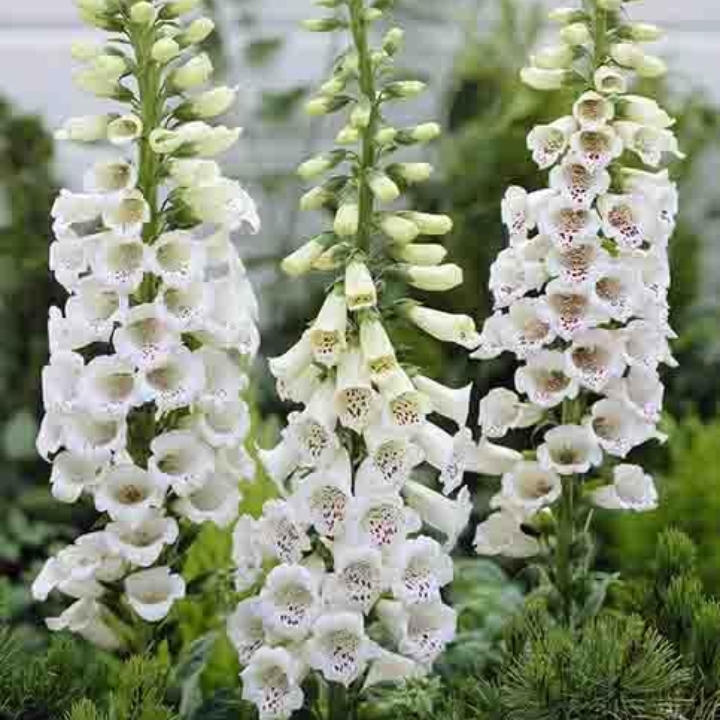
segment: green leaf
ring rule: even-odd
[[[34,458],[37,454],[35,447],[35,441],[38,430],[37,420],[28,410],[22,409],[15,414],[5,425],[2,432],[2,443],[4,455],[13,460],[25,460]]]
[[[173,684],[180,690],[180,716],[184,719],[193,717],[203,701],[200,680],[218,636],[217,632],[210,632],[191,643],[176,669]]]

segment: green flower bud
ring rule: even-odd
[[[427,181],[431,176],[434,167],[428,163],[397,163],[388,167],[386,171],[390,177],[399,179],[408,184],[413,184]]]
[[[355,201],[343,203],[338,210],[334,222],[334,230],[336,235],[340,237],[349,237],[357,234],[359,223],[359,206]]]
[[[317,32],[321,33],[325,32],[329,32],[346,27],[347,24],[337,18],[323,18],[321,19],[311,19],[303,20],[301,24],[304,29],[311,32]]]
[[[579,22],[568,25],[561,30],[560,33],[561,38],[572,47],[585,45],[591,41],[591,35],[588,27],[585,23]]]
[[[151,50],[151,55],[154,60],[161,64],[166,64],[176,57],[181,51],[179,44],[174,40],[170,38],[163,38],[155,42]]]
[[[324,96],[311,99],[305,106],[306,113],[311,116],[322,116],[336,112],[349,104],[351,98],[347,96],[342,96],[338,95],[333,97]]]
[[[384,234],[388,236],[392,241],[402,244],[407,244],[412,242],[417,238],[420,233],[418,226],[409,220],[398,215],[390,214],[383,217],[380,222],[380,227]]]
[[[387,98],[398,99],[406,99],[415,97],[425,90],[426,84],[420,81],[394,81],[385,86],[384,90],[384,94]]]
[[[201,4],[202,0],[172,0],[163,7],[160,14],[164,19],[173,19],[196,10]]]
[[[297,172],[300,177],[306,181],[311,180],[321,175],[344,161],[347,156],[345,151],[340,150],[330,153],[314,157],[302,163],[299,167]]]
[[[205,40],[211,35],[215,28],[215,24],[210,18],[202,17],[193,21],[181,35],[181,42],[185,45],[199,44]]]
[[[404,37],[404,32],[401,28],[395,27],[387,32],[383,40],[383,50],[390,56],[396,54],[402,45]]]
[[[340,130],[336,138],[336,143],[342,145],[353,145],[360,141],[361,135],[360,131],[356,128],[350,126],[346,126]]]
[[[419,229],[422,235],[439,236],[448,234],[453,228],[453,221],[449,216],[441,214],[435,214],[408,211],[400,213],[400,216],[416,225]]]
[[[130,18],[132,22],[138,25],[151,25],[157,19],[158,11],[152,4],[153,3],[143,1],[135,4],[131,9],[130,14]]]
[[[377,200],[383,203],[390,203],[395,201],[400,195],[400,191],[397,185],[388,176],[383,173],[375,171],[368,176],[368,184],[370,188]]]

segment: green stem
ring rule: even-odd
[[[557,588],[561,598],[562,618],[566,625],[572,625],[573,605],[573,573],[572,550],[575,539],[575,524],[574,520],[575,504],[575,486],[576,480],[575,475],[563,478],[563,483],[561,500],[556,552],[556,580]]]
[[[327,720],[348,720],[349,712],[349,695],[347,689],[342,685],[338,683],[328,683],[328,705]]]
[[[365,251],[369,250],[370,245],[374,207],[374,198],[368,182],[368,173],[375,168],[376,158],[375,136],[379,118],[379,110],[372,59],[369,46],[367,24],[364,13],[365,9],[363,0],[351,0],[349,8],[352,34],[358,57],[360,91],[367,101],[371,109],[370,117],[367,127],[363,129],[361,140],[361,150],[358,171],[359,192],[358,197],[359,217],[357,241],[358,248]]]
[[[585,0],[586,8],[588,14],[592,20],[592,25],[594,48],[592,62],[594,71],[604,64],[607,55],[608,31],[608,12],[598,6],[595,0]]]

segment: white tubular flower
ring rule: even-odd
[[[87,270],[91,253],[89,252],[88,243],[85,239],[78,239],[71,237],[63,237],[51,243],[49,251],[49,266],[56,279],[68,292],[72,292],[77,288],[80,278]]]
[[[617,332],[603,329],[594,329],[575,336],[571,346],[566,352],[568,370],[570,375],[578,380],[581,385],[596,393],[601,392],[610,380],[621,377],[626,367],[623,357],[622,339]]]
[[[405,541],[408,534],[416,532],[420,529],[420,519],[414,511],[406,507],[398,495],[385,494],[374,497],[356,497],[349,503],[344,535],[341,541],[351,547],[368,546],[384,551],[391,551]]]
[[[664,363],[672,367],[678,365],[671,353],[665,331],[654,323],[643,320],[633,320],[622,331],[624,338],[624,353],[627,364],[631,367],[639,367],[650,370],[656,370],[659,363]]]
[[[572,135],[570,142],[570,148],[576,157],[592,172],[607,167],[610,163],[621,155],[623,150],[623,141],[612,127],[607,126],[597,130],[581,130]]]
[[[133,189],[137,182],[137,170],[133,165],[124,160],[100,161],[85,173],[83,184],[86,192],[91,193],[111,194]]]
[[[354,260],[346,266],[345,281],[345,294],[348,311],[356,311],[368,308],[373,308],[377,303],[377,294],[374,281],[365,263],[359,260]]]
[[[427,673],[427,668],[418,662],[399,654],[390,652],[380,648],[378,657],[372,661],[364,683],[363,690],[370,688],[374,685],[388,682],[401,684],[405,681],[423,678]]]
[[[180,342],[178,334],[170,325],[161,309],[154,305],[147,304],[133,306],[129,311],[122,326],[117,329],[113,336],[113,342],[115,349],[119,356],[127,359],[140,369],[153,366],[166,357],[171,351],[179,346]]]
[[[496,556],[501,555],[506,557],[523,559],[535,556],[540,552],[540,545],[536,539],[524,533],[516,515],[508,511],[501,510],[489,516],[487,520],[477,526],[474,545],[477,554],[484,556]]]
[[[228,351],[205,346],[195,352],[201,358],[204,367],[205,383],[200,397],[203,401],[219,405],[224,403],[237,401],[242,391],[246,389],[247,383],[247,378],[240,368],[237,361]]]
[[[491,323],[486,322],[486,329],[493,330],[492,326],[496,323],[499,336],[494,342],[504,349],[509,349],[522,359],[532,355],[554,341],[555,333],[551,326],[548,306],[545,298],[522,298],[511,305],[507,315],[498,317]]]
[[[428,398],[417,390],[408,376],[402,369],[398,369],[383,378],[380,388],[383,399],[387,404],[387,411],[390,422],[400,428],[410,430],[418,428],[424,424],[426,415],[430,412],[431,407]]]
[[[218,181],[221,176],[220,166],[215,162],[211,160],[191,158],[176,158],[171,161],[168,168],[171,180],[179,187],[184,188],[212,184]]]
[[[493,294],[496,307],[506,307],[531,291],[539,289],[548,278],[544,263],[525,261],[519,250],[514,247],[509,247],[501,252],[491,266],[489,287]]]
[[[439,481],[443,488],[444,495],[448,495],[461,485],[466,470],[471,469],[475,459],[476,449],[470,430],[463,427],[453,436],[431,423],[425,423],[415,434],[415,438],[425,454],[425,460],[440,472]]]
[[[563,69],[545,69],[537,67],[526,67],[521,69],[520,73],[520,77],[523,83],[536,90],[543,91],[559,90],[567,78],[568,72]]]
[[[85,194],[73,193],[63,188],[54,202],[51,212],[51,217],[55,219],[62,225],[79,225],[88,223],[96,224],[102,212],[103,205],[102,198],[95,194]]]
[[[309,332],[312,353],[315,361],[327,367],[332,367],[337,364],[346,347],[347,307],[344,295],[338,292],[331,292],[327,297]]]
[[[232,542],[232,560],[236,569],[235,578],[235,587],[238,592],[246,592],[254,586],[262,575],[263,559],[263,549],[258,521],[247,515],[242,515],[233,529]]]
[[[372,378],[376,382],[385,378],[399,367],[394,348],[390,339],[382,324],[379,320],[371,319],[362,321],[360,328],[360,340],[361,350]]]
[[[497,310],[494,314],[485,320],[481,333],[477,335],[473,353],[469,356],[473,359],[480,359],[484,360],[496,358],[506,350],[511,349],[506,346],[505,337],[509,329],[509,325],[508,316]]]
[[[226,626],[228,636],[237,653],[240,665],[248,665],[255,652],[263,645],[265,636],[260,598],[252,597],[239,602],[232,614],[228,616]]]
[[[74,411],[79,406],[78,387],[84,371],[84,360],[80,354],[69,351],[59,351],[51,354],[50,363],[43,368],[42,373],[43,404],[46,411],[62,413]]]
[[[538,461],[544,469],[553,470],[561,475],[586,474],[593,466],[599,466],[602,462],[602,451],[595,436],[588,428],[577,425],[560,425],[546,432],[544,438],[544,442],[537,450]]]
[[[224,476],[220,473],[214,473],[203,486],[178,500],[175,504],[175,509],[181,516],[185,517],[195,524],[210,522],[221,528],[225,528],[231,525],[237,517],[240,503],[242,497],[237,487],[237,481],[233,478]]]
[[[334,548],[334,574],[326,579],[323,589],[323,601],[332,608],[341,608],[365,614],[369,613],[386,587],[382,553],[378,549],[370,547],[347,547],[338,544]]]
[[[120,117],[115,118],[107,124],[106,132],[108,141],[112,144],[121,147],[126,146],[137,140],[141,137],[143,130],[142,120],[133,114],[127,114]]]
[[[53,465],[50,479],[52,496],[57,500],[66,503],[75,503],[84,492],[92,492],[99,481],[99,471],[101,467],[100,463],[90,458],[75,455],[67,451],[62,451],[53,460]]]
[[[444,534],[446,538],[445,549],[450,551],[455,545],[460,535],[467,525],[472,509],[472,503],[468,489],[464,486],[455,499],[449,499],[422,484],[410,480],[403,488],[403,494],[410,508],[417,512],[422,522]]]
[[[591,499],[595,506],[606,509],[639,512],[647,512],[657,509],[658,495],[652,476],[644,473],[642,468],[636,465],[620,464],[614,468],[614,484],[602,487],[592,492]]]
[[[255,705],[258,710],[260,720],[287,720],[294,712],[303,706],[304,695],[300,685],[303,673],[300,661],[284,648],[272,648],[263,646],[253,654],[248,665],[241,673],[243,688],[243,699]]]
[[[407,316],[415,325],[428,334],[442,342],[453,343],[468,349],[476,349],[481,338],[477,332],[474,320],[467,315],[453,314],[440,311],[418,305],[413,305],[407,309]]]
[[[133,573],[125,579],[125,589],[129,604],[140,617],[149,622],[158,622],[167,616],[175,602],[185,597],[185,582],[180,575],[171,573],[170,567],[158,567]]]
[[[575,207],[574,203],[558,196],[549,201],[541,213],[538,221],[540,232],[548,237],[561,248],[571,248],[579,239],[590,239],[596,237],[600,227],[600,220],[595,211],[587,209]]]
[[[655,100],[646,97],[635,95],[624,95],[620,100],[620,113],[624,119],[646,125],[662,128],[669,128],[675,124],[674,118],[670,117],[666,111],[661,108]]]
[[[204,185],[198,185],[183,189],[181,196],[182,200],[189,208],[194,217],[201,222],[216,223],[235,231],[247,224],[253,234],[257,233],[260,228],[260,221],[255,202],[237,181],[221,178],[212,184]],[[210,156],[216,154],[210,150],[210,145],[205,145],[204,156]]]
[[[270,371],[278,382],[286,382],[291,379],[298,376],[313,360],[313,352],[311,339],[309,333],[305,331],[299,341],[282,355],[273,358],[269,358],[268,362]]]
[[[571,340],[575,335],[600,324],[606,319],[599,306],[594,300],[594,295],[591,287],[575,286],[557,279],[549,283],[546,289],[550,323],[556,334],[565,340]]]
[[[233,209],[243,211],[241,214],[255,232],[259,227],[259,220],[254,211],[254,204],[236,180],[221,178],[218,182],[204,186],[196,186],[197,194],[191,193],[189,197],[194,199],[188,203],[192,207],[197,200],[197,208],[203,213],[205,209],[212,214],[220,213],[224,216],[231,216]],[[188,148],[200,158],[207,159],[220,155],[235,145],[242,133],[242,128],[230,128],[223,126],[210,126],[202,122],[198,121],[185,124],[178,128],[177,137],[184,150]],[[221,221],[208,219],[207,222]],[[240,227],[240,222],[235,227]]]
[[[258,449],[258,457],[265,471],[278,488],[281,494],[285,494],[284,483],[298,466],[300,461],[300,454],[296,443],[286,428],[283,434],[283,439],[271,450]]]
[[[540,169],[545,169],[555,164],[567,149],[570,136],[578,129],[574,117],[566,116],[546,125],[536,126],[529,134],[527,138],[527,147],[532,153],[533,159]]]
[[[149,261],[149,265],[153,273],[159,277],[165,285],[174,288],[186,288],[193,282],[203,279],[204,263],[204,252],[203,247],[199,242],[193,241],[191,234],[183,231],[174,231],[162,234],[152,246]]]
[[[469,412],[469,407],[472,384],[457,389],[448,387],[422,375],[415,375],[412,380],[417,390],[428,398],[432,407],[432,411],[452,420],[461,427],[465,425]]]
[[[660,219],[664,224],[668,233],[672,233],[674,226],[674,219],[677,214],[679,201],[676,184],[670,181],[667,169],[653,173],[630,168],[622,168],[620,179],[623,191],[627,193],[645,195],[651,198],[658,209]]]
[[[173,410],[192,405],[204,386],[205,381],[204,368],[201,358],[183,346],[173,350],[169,354],[143,369],[140,382],[142,395],[146,401],[154,401],[159,413],[165,413]]]
[[[293,564],[299,563],[304,553],[310,550],[311,546],[310,540],[302,527],[301,521],[288,503],[278,500],[271,500],[264,503],[262,516],[257,525],[260,544],[270,556],[278,558],[282,563]]]
[[[550,187],[579,209],[588,209],[597,197],[607,192],[610,186],[610,174],[604,169],[590,170],[578,159],[568,154],[561,164],[552,169],[549,179]]]
[[[334,401],[337,414],[341,424],[346,427],[360,433],[373,421],[378,409],[378,400],[377,395],[372,386],[370,373],[365,362],[365,358],[359,348],[352,347],[341,358],[338,368]]]
[[[584,285],[595,280],[610,263],[610,256],[594,238],[586,240],[578,240],[569,247],[564,248],[556,247],[550,251],[547,261],[547,265],[550,275],[559,279],[567,285]]]
[[[407,605],[434,603],[441,600],[440,589],[453,580],[453,565],[452,560],[435,540],[424,536],[405,542],[391,558],[389,570],[392,577],[391,589],[395,598]]]
[[[135,527],[131,527],[119,522],[109,522],[105,529],[108,546],[113,552],[132,565],[146,568],[152,566],[159,558],[165,547],[175,543],[179,533],[178,523],[174,518],[163,515],[161,511],[154,510],[144,518],[142,522]]]
[[[655,213],[648,203],[647,198],[640,196],[607,194],[600,197],[598,201],[598,208],[602,217],[602,228],[605,236],[614,239],[621,248],[631,250],[641,247],[645,243],[652,243],[654,230],[653,223]]]
[[[601,311],[619,322],[627,322],[642,304],[643,297],[642,290],[642,278],[640,274],[641,268],[628,267],[623,258],[606,264],[594,281],[595,300]]]
[[[543,468],[538,462],[530,461],[521,461],[516,464],[511,471],[503,475],[500,495],[493,501],[493,505],[510,511],[522,517],[529,517],[534,515],[544,507],[551,505],[560,497],[562,490],[562,482],[560,476],[552,470]]]
[[[551,408],[556,406],[566,399],[574,399],[577,395],[579,390],[578,383],[571,375],[565,355],[561,351],[543,350],[529,357],[526,364],[516,370],[515,379],[515,385],[518,392],[526,394],[532,403],[542,408]]]
[[[605,65],[598,68],[595,72],[593,76],[595,87],[598,91],[604,94],[615,95],[621,95],[625,93],[627,89],[627,76],[619,69],[610,65]]]
[[[120,638],[107,622],[109,611],[95,600],[87,597],[78,600],[64,611],[60,616],[46,619],[47,628],[53,632],[66,630],[79,635],[92,644],[100,648],[111,652],[119,650],[123,644]]]
[[[126,295],[134,293],[139,287],[148,266],[148,254],[145,245],[140,238],[119,236],[109,234],[99,242],[96,252],[89,260],[95,277],[100,281]]]
[[[236,443],[229,447],[220,448],[216,455],[217,471],[229,477],[237,479],[241,482],[254,483],[257,467],[255,461],[241,443]]]
[[[663,156],[669,154],[683,160],[686,156],[679,149],[677,139],[671,130],[629,121],[619,121],[614,123],[613,127],[627,149],[637,154],[643,162],[650,167],[657,168],[663,160]]]
[[[101,462],[106,462],[112,454],[124,450],[126,446],[127,436],[127,426],[124,418],[105,418],[97,419],[83,412],[73,414],[66,419],[63,430],[63,436],[68,450],[79,456]]]
[[[394,639],[400,652],[427,666],[431,665],[455,637],[457,622],[457,615],[454,609],[440,602],[405,607],[401,602],[384,600],[378,604],[378,614],[381,622]]]
[[[207,444],[214,448],[235,448],[244,441],[248,434],[251,426],[250,410],[243,400],[217,402],[205,399],[197,403],[191,419],[192,427]]]
[[[103,221],[106,226],[123,236],[136,236],[140,234],[143,225],[150,221],[150,208],[140,190],[134,189],[119,193],[117,197],[106,201],[102,214]]]
[[[334,461],[325,469],[314,472],[301,480],[297,491],[290,500],[296,511],[298,518],[309,525],[313,525],[317,532],[326,537],[336,537],[342,530],[352,493],[352,470],[348,453],[343,449],[338,452]]]
[[[528,427],[535,424],[541,417],[542,411],[530,405],[522,403],[514,392],[503,388],[497,388],[490,391],[480,402],[478,423],[482,429],[484,437],[499,438],[504,436],[512,429]]]
[[[287,437],[297,448],[299,464],[306,467],[322,467],[327,465],[334,459],[339,443],[335,430],[337,419],[334,403],[335,390],[334,385],[331,381],[326,381],[316,391],[304,411],[291,413],[288,418]]]
[[[136,528],[152,515],[153,510],[163,506],[167,485],[154,478],[145,470],[130,463],[124,463],[109,467],[94,495],[96,509],[100,512],[107,512],[114,521],[121,522],[132,529]]]
[[[308,569],[299,565],[290,565],[284,564],[274,568],[268,575],[260,595],[260,611],[265,631],[275,642],[288,641],[298,642],[304,639],[309,633],[321,609],[319,592],[316,580]]]
[[[213,450],[203,443],[191,432],[183,430],[174,430],[155,437],[150,444],[151,456],[148,462],[148,471],[153,479],[159,484],[171,487],[178,496],[184,497],[203,487],[215,470],[215,460]]]
[[[91,276],[80,279],[76,294],[69,298],[66,307],[66,314],[68,322],[75,327],[80,336],[85,336],[87,345],[91,341],[108,342],[113,330],[115,323],[122,322],[127,312],[128,304],[127,297]]]
[[[202,85],[210,79],[213,71],[213,67],[209,57],[206,53],[202,53],[193,57],[182,66],[173,72],[171,81],[175,88],[181,91],[185,91],[190,90]]]
[[[340,612],[321,616],[315,624],[312,635],[305,648],[305,652],[308,664],[313,668],[319,670],[327,681],[341,684],[348,687],[362,675],[369,661],[376,656],[376,646],[366,635],[362,616],[354,613]]]
[[[601,447],[608,453],[614,456],[624,458],[634,447],[643,443],[653,437],[663,440],[664,436],[658,434],[654,427],[643,422],[636,414],[629,412],[626,404],[620,400],[604,399],[595,403],[592,407],[588,425]]]
[[[365,433],[368,456],[361,464],[356,474],[355,485],[356,495],[365,496],[398,492],[410,477],[412,470],[424,460],[425,455],[421,448],[403,431],[399,428],[386,425],[372,425]]]
[[[81,349],[96,340],[96,335],[83,319],[77,315],[65,317],[60,309],[54,306],[49,309],[48,332],[49,344],[51,353]]]
[[[62,127],[55,132],[55,140],[68,141],[90,143],[98,142],[107,138],[108,125],[110,118],[105,115],[100,116],[83,116],[71,118],[65,121]]]
[[[575,103],[573,107],[573,116],[583,130],[598,131],[613,120],[615,116],[615,106],[613,102],[607,98],[593,91],[589,91],[582,94]]]
[[[664,393],[664,386],[656,370],[649,370],[639,366],[631,367],[629,372],[625,377],[612,380],[605,389],[605,393],[609,398],[625,402],[646,423],[653,425],[659,421],[662,408]]]
[[[475,450],[468,462],[468,470],[475,473],[485,475],[498,476],[503,474],[513,467],[518,461],[522,459],[522,455],[517,451],[495,444],[489,442],[486,438],[482,438],[475,448]]]
[[[116,356],[100,356],[93,359],[84,369],[78,385],[79,403],[96,419],[126,416],[132,407],[140,404],[139,394],[134,369],[131,363]]]

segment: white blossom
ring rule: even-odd
[[[302,663],[287,650],[281,647],[273,648],[263,646],[253,654],[248,665],[241,673],[243,684],[243,699],[254,704],[258,708],[260,720],[287,720],[293,712],[302,706],[304,697],[300,684],[304,673]]]
[[[613,484],[599,488],[592,493],[592,500],[595,505],[602,508],[614,510],[627,510],[637,512],[644,512],[656,509],[658,500],[658,494],[651,476],[643,472],[641,467],[634,465],[622,464],[615,467]]]

